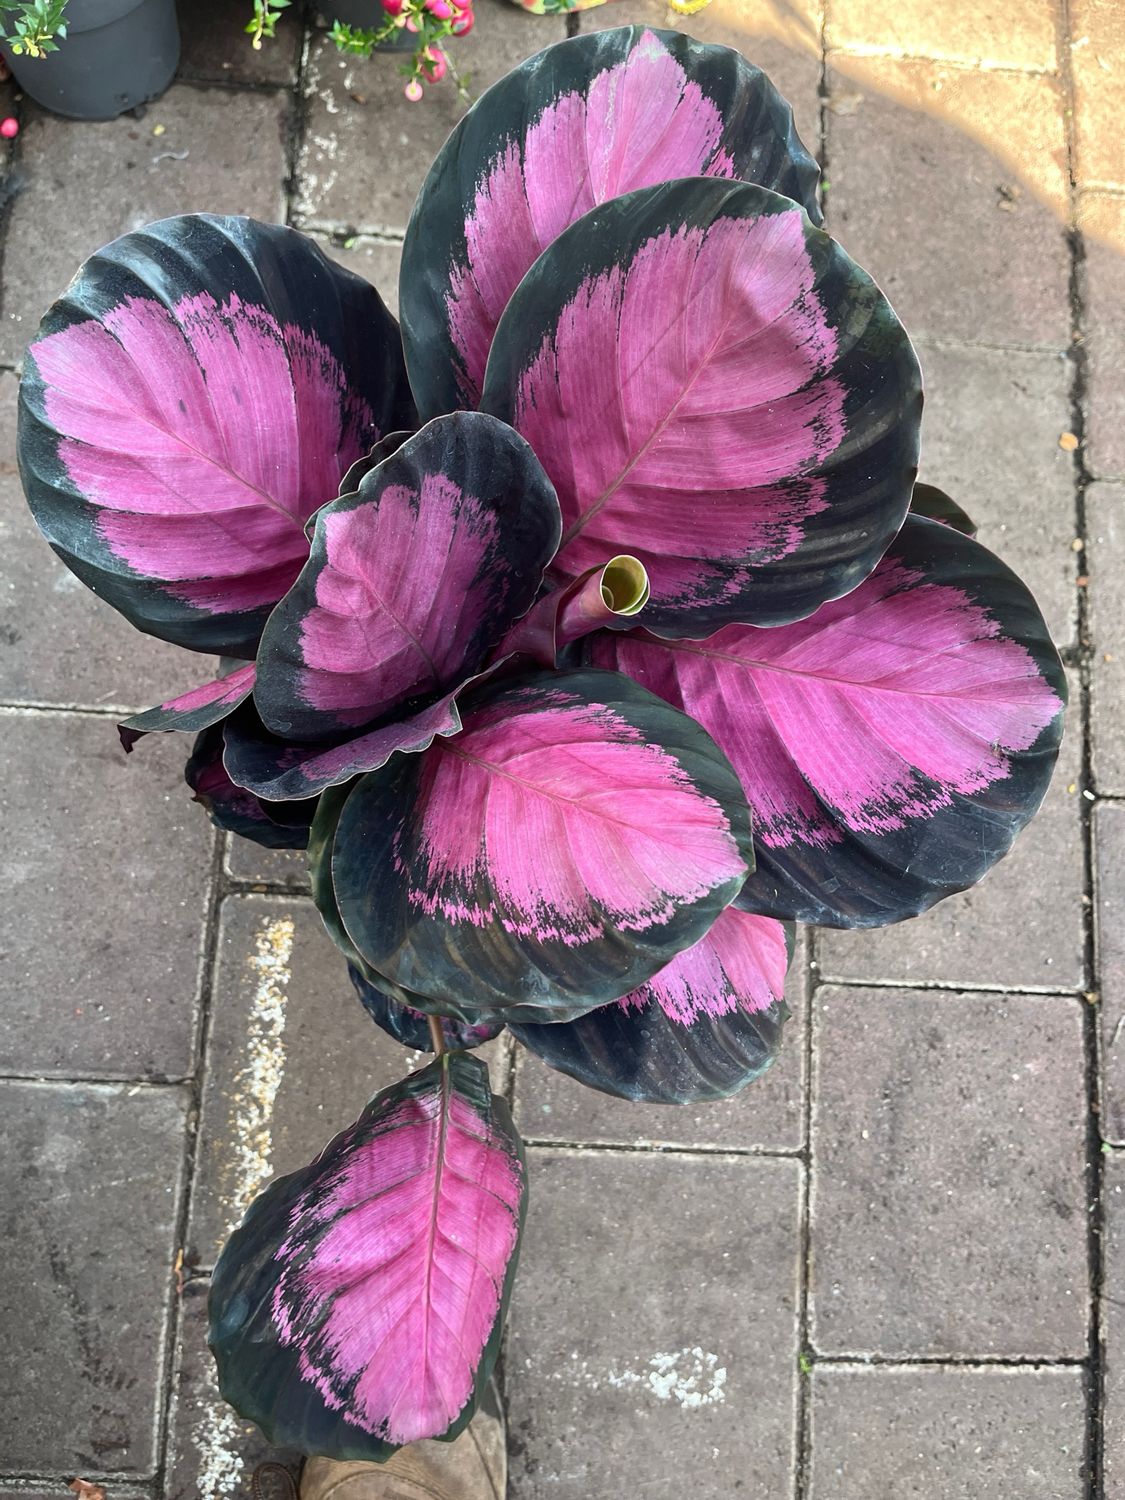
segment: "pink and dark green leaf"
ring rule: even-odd
[[[196,733],[222,720],[252,692],[255,672],[254,663],[248,663],[238,667],[233,671],[191,690],[175,699],[127,719],[117,726],[120,738],[127,754],[143,735],[153,732],[176,731]]]
[[[424,417],[478,404],[491,340],[508,300],[535,259],[565,228],[602,202],[667,180],[698,176],[754,182],[798,201],[818,223],[817,166],[795,133],[790,108],[763,73],[732,49],[703,45],[677,32],[625,26],[573,39],[534,56],[486,91],[453,132],[429,171],[407,230],[400,289],[403,333],[412,385]]]
[[[354,964],[348,964],[348,973],[361,1003],[375,1024],[405,1047],[417,1051],[427,1052],[433,1050],[429,1019],[425,1013],[400,1004],[386,995],[366,978]],[[440,1020],[446,1048],[450,1050],[471,1050],[496,1037],[504,1029],[505,1021],[500,1018],[466,1023],[444,1015]]]
[[[790,1014],[784,1002],[784,981],[793,950],[793,926],[731,908],[725,909],[707,935],[633,993],[572,1021],[546,1025],[511,1025],[512,1034],[550,1066],[599,1091],[636,1102],[680,1104],[729,1098],[765,1072],[779,1052],[783,1024]]]
[[[328,745],[298,744],[271,734],[263,725],[253,702],[247,699],[225,722],[225,764],[233,781],[260,796],[276,800],[313,798],[328,787],[345,783],[356,776],[381,767],[396,753],[415,753],[425,749],[438,737],[457,734],[462,726],[456,700],[464,688],[460,686],[414,714]]]
[[[1066,678],[1040,612],[1023,582],[980,544],[943,524],[911,516],[876,571],[858,589],[799,624],[770,630],[731,625],[702,641],[662,641],[642,633],[593,637],[586,655],[593,665],[622,671],[705,725],[737,770],[752,808],[757,864],[736,903],[748,911],[830,926],[874,926],[901,920],[978,881],[1003,854],[1040,805],[1057,757],[1066,698]]]
[[[268,619],[259,648],[254,697],[261,720],[276,736],[319,743],[429,707],[477,673],[510,626],[531,607],[559,540],[561,525],[555,493],[528,445],[510,428],[483,413],[460,412],[434,420],[360,480],[357,492],[341,497],[317,512],[310,556],[296,582]]]
[[[463,733],[414,756],[399,756],[358,782],[341,810],[331,854],[333,893],[348,939],[394,998],[450,1014],[492,1010],[515,1019],[568,1019],[630,992],[703,935],[740,889],[753,857],[745,798],[727,760],[700,726],[618,674],[580,671],[482,685],[462,702]]]
[[[910,512],[915,515],[941,522],[970,537],[975,537],[977,533],[976,525],[960,505],[939,488],[923,483],[916,483],[913,489],[910,507]]]
[[[920,373],[908,338],[873,281],[793,203],[759,187],[695,179],[652,188],[606,203],[566,230],[540,257],[512,297],[492,344],[481,407],[515,426],[530,442],[557,490],[565,529],[551,578],[570,579],[623,551],[641,560],[652,581],[645,626],[663,637],[701,637],[732,621],[775,626],[808,616],[823,602],[849,592],[869,574],[903,522],[915,475],[921,402]]]
[[[339,487],[339,496],[354,493],[358,488],[363,477],[396,452],[414,435],[413,430],[403,429],[388,434],[372,447],[368,453],[355,461],[341,479]],[[306,525],[306,532],[311,536],[315,522],[315,515]]]
[[[415,421],[397,326],[373,288],[328,260],[314,244],[292,230],[243,218],[190,215],[162,221],[117,240],[91,258],[45,318],[27,356],[20,396],[19,458],[24,487],[39,526],[62,559],[80,578],[142,630],[193,649],[252,657],[266,616],[295,580],[307,557],[306,520],[335,494],[341,475],[385,433]]]
[[[399,1446],[427,1438],[454,1439],[468,1423],[495,1363],[515,1269],[526,1204],[526,1174],[522,1146],[503,1100],[491,1093],[484,1063],[455,1051],[374,1097],[355,1124],[337,1136],[308,1168],[275,1181],[257,1198],[222,1252],[211,1281],[209,1337],[224,1398],[277,1444],[337,1459],[384,1461]]]
[[[310,828],[316,809],[316,801],[266,802],[233,783],[224,769],[222,726],[214,723],[199,734],[185,769],[185,779],[194,793],[194,799],[204,807],[215,826],[247,838],[263,847],[279,849],[304,849],[308,843]]]

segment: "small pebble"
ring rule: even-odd
[[[13,117],[9,116],[0,121],[0,137],[10,140],[15,138],[19,131],[19,122]]]

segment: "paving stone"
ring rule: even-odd
[[[383,300],[394,315],[398,317],[398,282],[402,253],[402,242],[390,242],[359,238],[350,241],[344,247],[319,236],[318,240],[327,255],[377,288]]]
[[[1121,66],[1125,53],[1125,14],[1117,0],[1070,0],[1071,59],[1075,99],[1075,146],[1077,177],[1081,185],[1102,184],[1125,186],[1125,164],[1120,147],[1120,119],[1125,106],[1125,69]]]
[[[1099,977],[1102,1079],[1101,1128],[1104,1139],[1125,1144],[1125,949],[1125,805],[1101,804],[1095,808],[1093,821],[1096,889],[1096,972]]]
[[[805,1067],[807,1010],[807,952],[802,934],[795,953],[786,996],[793,1014],[786,1024],[781,1054],[767,1074],[731,1100],[681,1107],[637,1104],[599,1093],[550,1068],[517,1043],[515,1118],[522,1135],[534,1140],[628,1145],[699,1146],[769,1150],[797,1150],[803,1143],[803,1091]]]
[[[1087,1238],[1084,1171],[1086,1112],[1081,1000],[826,988],[815,998],[810,1291],[811,1343],[821,1353],[857,1356],[1079,1358],[1086,1354]]]
[[[254,884],[287,886],[297,890],[306,890],[309,884],[305,851],[298,850],[272,850],[264,848],[246,838],[231,836],[224,857],[225,870],[232,879]]]
[[[212,848],[210,827],[182,784],[183,745],[155,735],[126,760],[111,721],[90,716],[12,712],[0,716],[5,761],[0,789],[0,813],[6,833],[0,902],[5,918],[4,960],[0,968],[0,1071],[49,1076],[181,1077],[193,1069],[201,933]]]
[[[1100,476],[1125,476],[1125,391],[1119,374],[1125,365],[1125,198],[1083,193],[1079,206],[1079,221],[1086,253],[1082,269],[1086,332],[1087,370],[1085,456],[1089,471]]]
[[[21,133],[20,176],[25,184],[9,211],[0,293],[0,359],[18,360],[51,301],[61,295],[83,260],[116,236],[160,218],[189,211],[248,214],[268,221],[282,218],[288,101],[279,96],[180,85],[173,86],[139,121],[128,115],[96,125],[63,120],[27,104]],[[186,150],[189,156],[179,161],[172,155]]]
[[[423,179],[437,151],[467,107],[450,81],[430,88],[422,105],[415,107],[404,101],[399,59],[387,53],[366,60],[343,56],[322,36],[312,46],[306,68],[307,120],[299,166],[295,211],[300,222],[362,230],[404,229]],[[536,17],[502,0],[479,0],[473,33],[449,53],[456,68],[470,75],[470,92],[476,96],[527,57],[566,36],[563,15]]]
[[[0,1411],[3,1415],[2,1465],[13,1473],[112,1472],[143,1475],[155,1470],[157,1426],[182,1176],[187,1090],[29,1084],[0,1082],[0,1116],[4,1123],[3,1183],[4,1227],[0,1239],[0,1325],[6,1331],[0,1355]]]
[[[891,53],[910,57],[1050,71],[1057,67],[1056,34],[1057,6],[1050,0],[1028,5],[1025,0],[991,0],[983,6],[978,0],[832,0],[826,34],[827,46],[865,53]]]
[[[260,48],[255,50],[245,28],[254,10],[245,0],[179,0],[178,7],[182,45],[179,74],[181,78],[214,82],[290,85],[295,82],[302,40],[301,4],[293,5],[280,16],[273,39],[264,39]]]
[[[1125,485],[1096,484],[1088,490],[1086,501],[1089,577],[1089,631],[1093,646],[1091,669],[1092,749],[1095,786],[1099,792],[1125,796]]]
[[[426,1063],[426,1056],[403,1049],[369,1020],[353,992],[343,959],[326,934],[313,903],[304,897],[232,896],[223,903],[189,1237],[188,1263],[209,1267],[250,1202],[272,1177],[304,1167],[342,1128],[350,1124],[373,1094]],[[497,1089],[507,1080],[504,1044],[493,1043],[485,1052]]]
[[[211,661],[142,634],[84,587],[56,557],[36,527],[26,503],[16,470],[15,435],[17,380],[13,374],[0,371],[0,553],[4,558],[4,574],[0,589],[0,701],[134,710],[166,700],[210,675]]]
[[[877,930],[819,932],[818,957],[823,977],[856,980],[873,979],[910,983],[937,981],[963,986],[994,985],[1008,988],[1081,989],[1085,981],[1085,944],[1082,896],[1084,860],[1081,820],[1081,736],[1078,682],[1072,679],[1066,733],[1055,774],[1041,808],[1009,852],[977,886],[946,899],[920,917]]]
[[[302,1455],[273,1446],[255,1425],[241,1419],[219,1394],[213,1358],[207,1346],[207,1279],[193,1279],[186,1283],[181,1300],[164,1500],[228,1500],[249,1493],[249,1479],[258,1463],[283,1463],[296,1478]]]
[[[512,1307],[505,1368],[509,1407],[510,1500],[583,1500],[626,1493],[671,1500],[689,1489],[695,1500],[774,1500],[788,1492],[794,1452],[797,1351],[796,1307],[801,1166],[793,1160],[672,1158],[640,1153],[530,1153],[530,1208]]]
[[[1104,1262],[1104,1292],[1101,1302],[1101,1326],[1099,1331],[1102,1351],[1104,1435],[1104,1493],[1108,1500],[1125,1492],[1125,1307],[1118,1291],[1125,1283],[1125,1156],[1116,1152],[1103,1158]]]
[[[1068,189],[1062,95],[1058,81],[1047,76],[944,68],[935,63],[836,57],[829,78],[826,208],[831,232],[883,288],[911,335],[1067,348],[1070,334],[1069,289],[1070,260],[1066,236]]]
[[[1086,1492],[1084,1481],[1086,1407],[1083,1372],[1076,1369],[920,1369],[886,1368],[863,1369],[819,1367],[813,1376],[811,1500],[977,1500],[986,1495],[1002,1500],[1079,1500]]]
[[[1061,355],[924,344],[918,350],[925,386],[920,478],[947,490],[969,513],[977,524],[979,540],[998,554],[1030,587],[1059,645],[1073,644],[1077,637],[1075,526],[1075,478],[1072,456],[1059,447],[1059,436],[1070,427],[1070,363]]]
[[[792,106],[798,131],[807,149],[817,155],[820,135],[820,37],[823,7],[815,0],[787,0],[783,7],[770,0],[709,0],[706,8],[689,17],[677,17],[664,0],[615,0],[610,4],[579,13],[581,32],[606,29],[627,24],[644,24],[663,29],[680,30],[704,42],[732,47],[742,52],[750,62],[763,69]]]

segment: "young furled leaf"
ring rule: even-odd
[[[756,183],[798,201],[819,224],[816,190],[819,169],[794,132],[791,109],[763,73],[731,49],[704,45],[681,33],[640,27],[624,27],[583,35],[535,55],[487,90],[457,126],[427,173],[407,231],[400,283],[400,303],[410,380],[424,417],[478,404],[491,340],[508,300],[538,255],[569,225],[608,199],[674,179],[699,176]]]
[[[214,1267],[210,1297],[210,1336],[222,1394],[242,1415],[257,1423],[271,1441],[315,1456],[382,1461],[398,1446],[427,1438],[452,1439],[467,1425],[496,1359],[526,1205],[524,1152],[503,1099],[491,1094],[483,1062],[454,1051],[374,1097],[355,1124],[334,1139],[308,1168],[276,1180],[255,1200]]]
[[[358,490],[323,507],[317,515],[310,557],[296,583],[270,616],[260,643],[254,698],[264,725],[278,736],[307,741],[325,740],[383,720],[410,704],[430,704],[480,670],[490,649],[532,604],[560,537],[561,523],[555,493],[530,448],[513,430],[485,414],[461,412],[434,420],[360,480]]]
[[[514,1036],[549,1065],[600,1091],[637,1102],[679,1104],[726,1098],[746,1087],[772,1064],[780,1047],[782,1027],[789,1014],[783,998],[785,977],[792,951],[793,928],[772,919],[744,913],[731,907],[722,912],[709,932],[634,992],[572,1021],[546,1025],[510,1024]]]
[[[586,655],[591,664],[624,672],[703,723],[733,762],[753,809],[757,866],[737,900],[745,910],[829,926],[872,926],[901,920],[980,880],[1038,808],[1057,758],[1066,694],[1065,675],[1042,616],[1021,581],[979,543],[938,522],[910,517],[875,572],[857,590],[797,624],[772,630],[732,625],[701,641],[668,641],[638,633],[592,637]]]
[[[700,637],[731,621],[775,626],[800,618],[855,587],[875,566],[906,515],[917,463],[921,378],[910,342],[876,285],[793,203],[756,186],[692,179],[644,190],[606,203],[566,230],[540,257],[513,294],[492,343],[481,405],[527,437],[557,491],[565,528],[551,578],[569,580],[621,551],[636,555],[651,579],[645,626],[659,635]]]
[[[573,671],[484,685],[462,704],[463,732],[361,778],[342,805],[331,850],[331,888],[346,935],[376,978],[421,1000],[416,1007],[448,1014],[486,1010],[504,1014],[526,1005],[564,1020],[628,993],[702,936],[742,886],[752,855],[745,799],[729,763],[700,726],[619,674]]]
[[[195,650],[252,657],[266,616],[295,580],[309,553],[303,525],[336,491],[340,476],[385,433],[415,422],[397,326],[372,287],[328,260],[313,242],[289,229],[245,219],[187,214],[124,236],[93,256],[45,318],[28,352],[20,394],[19,459],[24,488],[38,524],[66,565],[141,630]]]

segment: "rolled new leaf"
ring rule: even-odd
[[[741,887],[753,855],[745,798],[730,765],[701,727],[619,674],[582,671],[485,684],[462,704],[463,732],[417,755],[399,756],[358,781],[342,805],[330,853],[333,897],[347,937],[374,975],[389,981],[388,994],[413,994],[417,1008],[450,1014],[486,1010],[506,1015],[526,1005],[564,1020],[630,992],[703,935]]]
[[[977,533],[976,525],[960,505],[938,487],[923,483],[915,483],[912,494],[910,508],[912,514],[941,522],[970,537],[975,537]]]
[[[671,637],[701,637],[730,622],[782,625],[853,589],[873,569],[906,515],[917,463],[922,381],[910,341],[877,286],[795,203],[758,187],[695,178],[635,192],[598,207],[565,231],[537,260],[511,298],[492,342],[481,406],[517,428],[530,442],[557,491],[565,528],[551,576],[571,579],[619,552],[633,553],[648,570],[652,591],[643,616],[648,630]]]
[[[314,510],[334,497],[340,476],[386,432],[415,424],[397,325],[372,287],[327,259],[315,244],[294,231],[245,219],[186,214],[126,235],[93,256],[46,316],[27,354],[20,395],[19,460],[25,491],[39,527],[71,570],[140,629],[192,649],[252,658],[266,615],[294,582],[309,552],[303,526]]]
[[[795,133],[790,108],[763,73],[731,48],[703,45],[678,32],[626,26],[574,38],[535,55],[486,91],[452,133],[428,172],[406,233],[399,301],[411,382],[424,417],[478,404],[491,340],[509,298],[538,255],[570,224],[607,199],[673,179],[701,176],[754,182],[798,201],[819,222],[816,194],[818,167]]]
[[[1024,583],[979,543],[936,521],[910,517],[873,575],[859,588],[798,624],[771,630],[732,625],[701,641],[663,641],[641,633],[592,637],[587,657],[596,666],[618,669],[701,721],[730,757],[753,808],[757,865],[737,901],[747,911],[830,926],[862,928],[901,920],[978,881],[1005,852],[1041,803],[1057,757],[1066,699],[1066,678],[1042,616]]]
[[[310,556],[294,586],[271,614],[261,639],[254,698],[264,725],[280,737],[320,742],[383,720],[410,704],[425,704],[455,688],[481,668],[491,648],[533,603],[562,531],[554,490],[527,443],[503,423],[481,413],[460,412],[434,420],[361,479],[357,491],[324,506],[317,514]]]
[[[596,1090],[636,1102],[674,1104],[703,1102],[731,1097],[763,1074],[773,1062],[781,1045],[782,1026],[790,1013],[783,999],[785,977],[792,951],[792,925],[727,908],[704,937],[631,994],[572,1021],[546,1025],[511,1024],[512,1034],[547,1064]]]
[[[255,1201],[220,1255],[211,1280],[209,1337],[223,1397],[277,1444],[337,1459],[383,1461],[399,1446],[427,1438],[453,1439],[467,1425],[494,1364],[514,1274],[526,1202],[524,1154],[505,1102],[490,1092],[485,1064],[463,1053],[446,1053],[426,1068],[375,1096],[358,1119],[302,1171],[277,1179]]]

